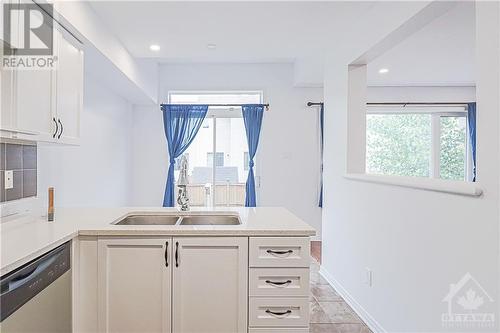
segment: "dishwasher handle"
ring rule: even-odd
[[[2,288],[2,297],[6,293],[11,292],[18,288],[22,287],[35,278],[39,276],[48,268],[54,263],[57,257],[51,257],[41,262],[35,267],[30,269],[27,273],[23,273],[13,278],[7,282],[4,288]]]
[[[0,298],[1,307],[0,308],[0,322],[4,320],[24,304],[43,290],[62,275],[70,269],[70,241],[64,244],[6,275],[1,277],[0,282],[1,289]]]

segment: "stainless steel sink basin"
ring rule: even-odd
[[[240,225],[241,223],[237,215],[193,215],[189,216],[183,216],[180,225]]]
[[[179,216],[173,215],[130,215],[114,224],[119,225],[174,225],[179,221]]]

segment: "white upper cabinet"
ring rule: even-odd
[[[14,72],[14,84],[15,108],[13,113],[15,116],[14,128],[20,131],[20,133],[31,133],[39,140],[46,140],[50,138],[50,134],[53,130],[53,124],[50,117],[53,105],[52,98],[52,91],[53,69],[49,68],[31,69],[19,69]],[[30,18],[34,21],[32,26],[38,26],[42,24],[42,18],[35,15]],[[45,22],[44,24],[48,29],[52,28],[52,22]]]
[[[16,116],[13,114],[14,104],[14,98],[13,94],[14,92],[13,88],[14,84],[14,73],[12,70],[4,69],[3,66],[0,66],[0,107],[1,112],[0,125],[1,129],[13,129],[14,125],[13,117]],[[3,50],[3,42],[4,41],[0,40],[0,60],[3,62],[4,55]]]
[[[56,118],[59,128],[59,132],[56,139],[61,139],[67,143],[76,143],[80,136],[80,114],[82,106],[83,94],[83,51],[80,50],[79,44],[70,34],[63,30],[55,32],[55,45],[57,49],[58,59],[56,69],[55,81],[56,91]]]
[[[54,24],[53,33],[53,53],[56,58],[54,67],[15,69],[1,68],[1,111],[0,136],[6,138],[16,138],[37,141],[70,144],[78,144],[80,135],[80,114],[82,109],[83,93],[83,57],[82,44],[62,27],[51,20],[44,20],[46,25]],[[14,30],[19,25],[14,23],[20,20],[12,17]],[[11,35],[16,36],[20,35],[18,31]],[[33,15],[32,20],[41,19]]]

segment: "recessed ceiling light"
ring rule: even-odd
[[[212,43],[208,43],[210,44],[207,44],[207,48],[210,49],[216,49],[217,45]]]
[[[156,44],[151,44],[149,48],[150,48],[151,51],[158,51],[160,50],[160,46]]]
[[[385,74],[389,72],[389,69],[385,68],[382,68],[377,71],[381,74]]]

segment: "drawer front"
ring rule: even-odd
[[[249,296],[300,296],[309,297],[309,268],[250,268],[249,273]]]
[[[250,267],[310,267],[310,241],[308,237],[251,237],[249,242],[250,260]]]
[[[251,333],[309,333],[309,328],[250,328],[248,332]]]
[[[301,298],[274,298],[250,297],[249,302],[249,327],[308,327],[309,323],[309,300],[307,297]]]

